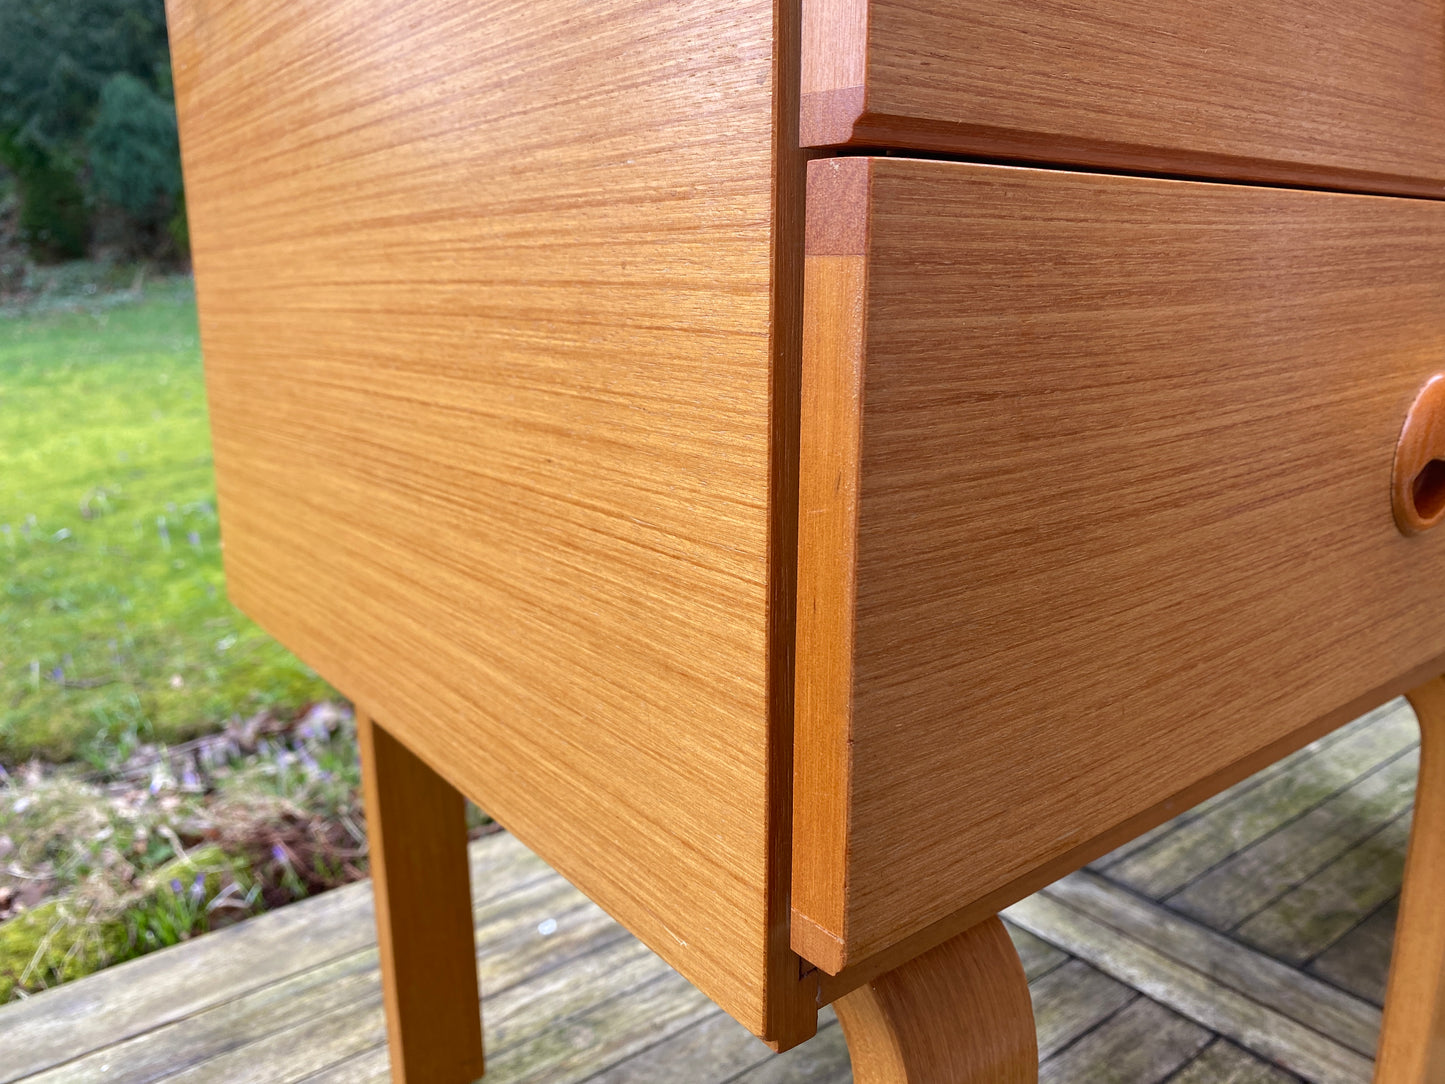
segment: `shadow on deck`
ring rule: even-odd
[[[1371,713],[1012,908],[1006,914],[1031,980],[1045,1082],[1261,1084],[1299,1079],[1330,1084],[1369,1081],[1418,761],[1418,730],[1402,700]],[[386,1081],[388,1074],[369,884],[350,886],[0,1009],[0,1082],[156,1082],[213,1084]],[[817,1039],[776,1057],[512,838],[502,833],[472,844],[472,871],[490,1083],[514,1081],[723,1084],[840,1084],[851,1078],[846,1048],[831,1011],[824,1010]]]

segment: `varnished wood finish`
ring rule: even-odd
[[[1038,1079],[1038,1045],[1027,977],[1007,930],[996,916],[844,996],[834,1004],[848,1044],[856,1084],[1031,1084]]]
[[[371,872],[393,1082],[397,1084],[471,1084],[483,1074],[484,1060],[469,881],[464,799],[460,793],[368,716],[358,709],[357,730],[361,750]]]
[[[797,32],[794,6],[763,0],[685,2],[389,0],[362,5],[316,0],[171,0],[169,15],[229,587],[238,604],[352,698],[373,708],[389,729],[751,1029],[785,1045],[812,1034],[815,998],[788,944],[798,261]]]
[[[1368,4],[1308,0],[1238,3],[1233,0],[1098,0],[1085,4],[984,0],[922,5],[911,0],[804,0],[802,135],[808,145],[896,146],[1116,168],[1441,196],[1445,183],[1445,0],[1389,0]]]
[[[1401,536],[1392,519],[1388,480],[1401,418],[1445,351],[1445,205],[1422,201],[891,159],[848,158],[810,164],[805,333],[793,941],[801,953],[831,973],[897,946],[906,956],[1079,864],[1175,807],[1206,797],[1208,782],[1240,775],[1438,670],[1445,637],[1445,538]]]
[[[813,1033],[817,1007],[901,966],[1050,879],[1441,666],[1443,541],[1389,533],[1388,458],[1411,394],[1445,349],[1441,209],[1415,202],[926,163],[818,162],[807,228],[807,313],[801,313],[799,115],[811,143],[891,144],[1146,170],[1445,196],[1440,0],[1390,0],[1385,9],[1297,10],[1038,6],[808,0],[805,28],[793,3],[388,0],[363,8],[321,0],[171,0],[171,24],[231,590],[237,601],[347,693],[383,714],[396,750],[438,793],[471,795],[748,1027],[781,1049]],[[800,453],[798,354],[806,336],[811,358]],[[796,767],[793,762],[795,569],[799,582]],[[408,984],[391,998],[405,1060]]]
[[[1409,410],[1397,444],[1392,473],[1392,504],[1397,525],[1404,534],[1418,534],[1445,521],[1445,375],[1435,374],[1424,386]]]
[[[1421,755],[1411,831],[1375,1076],[1376,1084],[1438,1084],[1445,1079],[1445,903],[1445,753],[1445,678],[1436,678],[1407,694],[1421,726]]]

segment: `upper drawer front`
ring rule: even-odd
[[[1445,193],[1445,0],[1380,0],[1370,3],[1321,3],[1316,0],[1095,0],[1083,4],[1047,0],[964,0],[926,5],[904,0],[804,0],[802,138],[805,145],[899,146],[1108,167],[1420,194]]]
[[[1445,363],[1445,202],[858,156],[810,163],[805,298],[794,868],[795,947],[830,971],[970,907],[1002,905],[1042,872],[1084,860],[1106,834],[1204,782],[1206,786],[1382,700],[1445,660],[1445,526],[1408,538],[1395,526],[1390,495],[1393,452],[1415,394]]]

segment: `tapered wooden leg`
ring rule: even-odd
[[[382,976],[393,1084],[470,1084],[483,1074],[484,1064],[468,867],[464,800],[461,794],[359,709],[357,717]]]
[[[1416,796],[1375,1074],[1376,1084],[1445,1084],[1445,677],[1434,679],[1408,694],[1421,728],[1421,754]]]
[[[1034,1084],[1038,1078],[1038,1056],[1034,1019],[1025,972],[1002,921],[995,916],[834,1002],[851,1054],[855,1084]]]

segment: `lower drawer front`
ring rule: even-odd
[[[1445,202],[862,157],[811,162],[808,190],[793,904],[795,948],[832,973],[972,908],[1000,906],[1151,819],[1397,692],[1445,657],[1445,528],[1406,538],[1391,515],[1391,462],[1405,415],[1421,386],[1445,365]]]

